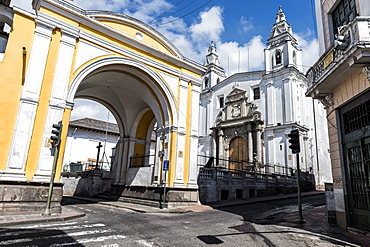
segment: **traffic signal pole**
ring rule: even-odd
[[[50,208],[52,195],[54,182],[56,170],[56,166],[58,158],[59,152],[60,139],[60,135],[62,130],[62,126],[61,122],[58,124],[54,124],[53,127],[57,130],[52,130],[52,133],[56,135],[51,137],[51,139],[55,142],[54,147],[55,152],[54,153],[54,157],[52,166],[52,170],[49,187],[48,196],[46,205],[45,209],[42,214],[42,216],[50,216],[51,214]]]
[[[300,159],[299,155],[300,151],[300,137],[298,128],[291,131],[291,133],[287,135],[290,139],[288,142],[292,144],[288,147],[293,150],[292,151],[293,154],[296,154],[297,174],[297,183],[298,203],[298,213],[299,213],[297,222],[301,223],[305,223],[304,219],[303,218],[302,210],[301,191],[301,180]]]
[[[299,213],[298,218],[298,222],[301,223],[305,223],[304,219],[303,218],[302,208],[301,193],[301,178],[300,163],[299,158],[300,160],[299,153],[296,153],[297,171],[297,184],[298,202],[298,211]]]

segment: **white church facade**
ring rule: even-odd
[[[322,188],[325,182],[330,182],[331,177],[329,147],[326,127],[326,117],[324,107],[319,101],[306,97],[307,85],[307,80],[302,70],[301,51],[283,12],[280,8],[269,38],[267,47],[264,51],[265,57],[265,70],[259,71],[237,73],[226,77],[222,68],[213,41],[209,48],[205,64],[207,70],[203,77],[203,83],[200,101],[199,150],[200,160],[211,163],[215,167],[226,168],[232,170],[252,170],[256,169],[263,172],[277,172],[289,175],[296,169],[296,156],[291,152],[288,134],[294,129],[299,129],[301,146],[300,159],[301,169],[315,175],[316,188]]]

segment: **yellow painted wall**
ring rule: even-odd
[[[61,173],[63,164],[63,158],[64,156],[66,143],[67,139],[68,129],[71,113],[71,111],[73,110],[65,108],[63,116],[62,121],[63,128],[62,129],[60,145],[60,151],[58,157],[57,165],[56,167],[55,182],[60,182]]]
[[[177,157],[177,143],[178,133],[176,132],[171,132],[170,135],[170,144],[171,146],[169,156],[170,164],[169,168],[168,181],[168,186],[172,187],[175,180],[176,163]],[[176,110],[179,111],[180,90],[181,81],[179,79],[178,82],[177,89],[178,87],[176,98]]]
[[[62,34],[59,29],[55,29],[52,34],[51,43],[49,48],[45,71],[42,83],[39,100],[38,106],[36,111],[35,122],[29,149],[28,158],[26,164],[26,176],[27,180],[31,180],[37,168],[40,151],[42,146],[44,142],[43,137],[44,132],[44,128],[40,128],[40,126],[45,126],[46,121],[49,107],[49,100],[51,96],[52,90],[55,71],[59,52],[61,38]]]
[[[123,48],[141,55],[170,67],[174,68],[175,69],[180,70],[180,67],[177,66],[163,59],[161,59],[157,57],[152,54],[148,53],[136,48],[129,45],[127,43],[112,37],[108,35],[102,31],[96,30],[86,26],[87,25],[80,25],[79,27],[81,30],[91,34],[101,39],[106,40],[107,40],[113,44],[119,46]],[[100,47],[104,48],[98,44],[94,44]],[[111,51],[111,52],[116,53],[115,51]]]
[[[146,140],[148,132],[153,130],[149,130],[150,124],[152,121],[154,117],[154,115],[152,111],[150,110],[148,110],[141,118],[137,127],[136,134],[135,138],[147,141]],[[145,151],[146,144],[139,143],[135,143],[134,151],[134,155],[138,154],[139,155],[144,155],[146,150]]]
[[[1,77],[0,86],[0,117],[0,148],[1,152],[0,159],[0,170],[5,170],[16,121],[20,100],[21,93],[23,88],[22,84],[23,70],[23,51],[22,47],[26,48],[27,53],[25,57],[25,67],[27,66],[32,45],[35,28],[34,20],[30,17],[21,14],[15,11],[13,22],[13,26],[8,41],[3,62],[0,62],[0,73]]]
[[[346,78],[343,81],[338,87],[333,90],[334,107],[336,108],[341,105],[349,101],[359,94],[360,93],[369,88],[370,88],[370,81],[366,79],[368,78],[366,74],[362,72],[362,68],[360,68],[356,70],[356,71]]]
[[[200,78],[201,75],[194,72],[190,70],[182,68],[176,65],[165,60],[131,46],[126,43],[112,37],[105,33],[104,34],[104,29],[99,30],[93,29],[74,20],[55,12],[41,6],[40,11],[53,17],[64,21],[68,23],[81,29],[81,30],[91,34],[95,36],[108,41],[114,44],[136,53],[142,55],[165,65],[184,72],[196,77]],[[136,33],[138,29],[124,25],[113,20],[101,20],[100,22],[110,26],[131,36],[136,38]],[[167,53],[170,53],[170,51],[154,38],[146,35],[144,35],[143,42],[155,47]],[[98,44],[94,44],[102,48],[104,48]],[[110,52],[116,53],[114,50]]]
[[[165,52],[171,54],[170,50],[168,49],[159,42],[152,37],[145,33],[131,26],[125,25],[123,23],[119,23],[113,20],[99,20],[99,22],[103,23],[111,27],[128,35],[136,39],[136,35],[138,32],[142,35],[143,39],[141,41],[156,48]]]
[[[78,26],[80,24],[75,20],[62,15],[61,14],[49,9],[42,6],[41,5],[39,12],[42,12],[48,15],[56,17],[60,20],[74,26]]]

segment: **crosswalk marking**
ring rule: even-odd
[[[58,247],[67,246],[71,246],[79,244],[84,244],[92,242],[100,242],[108,240],[115,240],[122,239],[126,238],[126,236],[120,235],[110,235],[112,236],[107,236],[103,237],[88,239],[82,239],[77,241],[66,243],[54,244],[50,246],[53,247]],[[114,244],[110,245],[104,245],[107,246],[112,247],[121,246],[118,244]]]
[[[78,223],[76,222],[63,222],[61,223],[45,224],[41,224],[31,225],[23,227],[21,228],[24,229],[32,228],[36,228],[45,227],[43,228],[50,227],[64,225],[62,226],[70,225],[74,225]]]

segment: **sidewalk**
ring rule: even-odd
[[[163,209],[137,204],[115,201],[110,201],[103,199],[97,198],[71,197],[83,201],[87,201],[93,203],[97,203],[103,205],[123,208],[141,213],[183,213],[210,210],[210,209],[226,207],[237,205],[248,204],[281,199],[298,197],[296,194],[285,194],[281,195],[251,198],[247,200],[241,200],[223,201],[211,203],[208,205],[198,205],[169,209]],[[0,227],[11,225],[27,223],[32,223],[56,221],[64,221],[85,216],[85,214],[76,211],[68,207],[62,206],[62,213],[55,213],[49,216],[42,216],[41,214],[21,215],[16,215],[0,216]],[[325,193],[322,191],[313,191],[311,192],[303,192],[302,196]]]
[[[42,216],[40,212],[40,214],[20,215],[14,215],[0,216],[0,228],[5,226],[21,224],[34,223],[48,222],[57,221],[64,221],[73,219],[85,216],[85,214],[83,213],[77,212],[74,210],[69,208],[63,207],[62,208],[62,212],[60,213],[54,213],[49,216]]]

